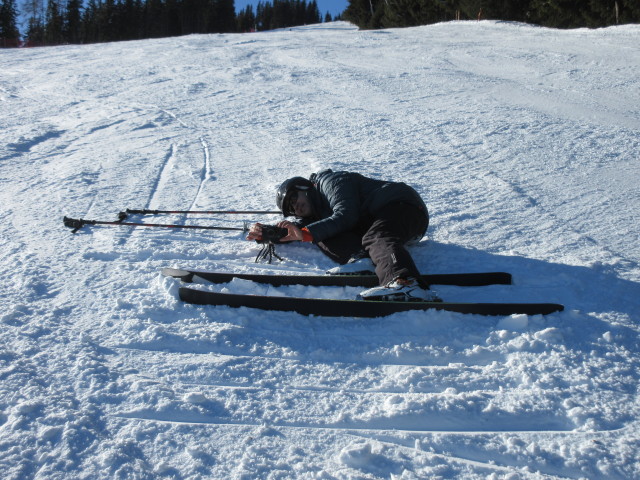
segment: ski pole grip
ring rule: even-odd
[[[93,224],[97,223],[93,220],[76,219],[70,218],[65,216],[63,219],[64,225],[69,228],[73,228],[72,233],[75,233],[85,225],[89,224]]]

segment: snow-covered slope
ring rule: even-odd
[[[4,479],[37,479],[479,478],[640,478],[638,371],[640,303],[640,76],[639,25],[595,30],[558,31],[510,23],[458,22],[409,29],[360,32],[344,22],[247,35],[209,35],[135,42],[0,52],[0,234],[2,279],[0,297],[0,470]],[[498,270],[513,272],[515,285],[475,288],[439,287],[440,296],[456,301],[548,301],[566,304],[567,311],[543,317],[491,318],[442,312],[404,313],[380,319],[320,318],[181,304],[176,297],[178,282],[158,275],[163,265],[266,273],[284,270],[320,274],[332,264],[310,245],[280,246],[284,264],[254,264],[257,246],[236,233],[95,226],[73,234],[61,224],[63,215],[112,221],[125,208],[194,209],[273,209],[275,187],[288,176],[309,174],[323,168],[344,169],[412,184],[425,197],[433,218],[428,236],[411,251],[421,269],[432,273]],[[276,222],[277,217],[145,217],[146,222],[242,226],[242,221]],[[356,289],[269,288],[267,294],[349,297]],[[262,294],[268,289],[240,281],[216,288]]]

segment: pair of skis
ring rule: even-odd
[[[183,286],[178,290],[181,300],[194,304],[227,306],[237,308],[244,307],[275,311],[291,311],[305,315],[361,317],[379,317],[410,310],[444,310],[462,313],[485,315],[510,315],[514,314],[543,315],[564,310],[562,305],[550,303],[477,303],[378,301],[343,300],[291,297],[278,297],[211,292]],[[179,279],[185,282],[191,282],[197,277],[215,284],[226,283],[236,278],[274,286],[291,285],[318,286],[356,286],[365,288],[375,286],[379,283],[376,275],[265,275],[216,272],[170,268],[164,268],[161,274]],[[422,275],[427,284],[467,286],[482,286],[496,284],[511,284],[512,278],[509,273],[500,272],[474,273]]]

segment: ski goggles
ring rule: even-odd
[[[285,197],[284,207],[284,211],[287,216],[291,216],[295,215],[295,206],[298,200],[298,196],[299,194],[298,190],[294,189],[286,199]]]

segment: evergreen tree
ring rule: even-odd
[[[6,48],[7,47],[17,47],[19,43],[19,32],[17,26],[17,12],[14,0],[3,0],[0,4],[0,47]]]
[[[640,23],[640,2],[636,0],[616,0],[614,3],[614,10],[617,4],[619,15],[619,23]]]
[[[29,19],[28,26],[26,36],[28,46],[40,46],[44,45],[45,41],[45,30],[43,21],[40,18],[32,17]]]
[[[209,31],[215,33],[230,33],[236,31],[236,22],[235,5],[234,0],[215,0],[212,11]]]
[[[533,21],[542,25],[555,28],[570,28],[584,26],[583,13],[585,3],[581,0],[531,0],[531,6],[534,13]]]
[[[382,18],[384,14],[384,3],[392,0],[349,0],[349,4],[343,13],[343,18],[348,21],[357,25],[363,29],[372,29],[381,28],[382,24]]]
[[[486,14],[483,8],[484,7],[486,8],[485,2],[481,0],[461,0],[457,3],[462,16],[468,19],[477,19],[482,9],[483,13]]]
[[[82,29],[81,4],[81,0],[68,0],[66,11],[64,14],[64,36],[68,42],[74,44],[81,43],[82,37]]]
[[[456,19],[495,19],[528,22],[556,28],[597,27],[612,25],[616,23],[630,23],[640,21],[640,0],[349,0],[349,4],[343,15],[344,19],[356,24],[361,28],[395,27],[418,25]]]
[[[180,29],[176,32],[168,32],[165,34],[181,34],[204,33],[206,30],[206,22],[209,16],[207,11],[208,5],[208,0],[183,0],[176,3],[179,12],[180,22]],[[171,20],[174,16],[173,12],[169,11],[167,17]]]
[[[527,22],[529,18],[530,0],[502,0],[496,4],[499,8],[501,19],[523,22]]]
[[[322,19],[316,0],[313,0],[308,4],[306,13],[305,24],[314,24],[321,23]]]
[[[153,7],[157,10],[158,18],[165,19],[166,23],[163,25],[157,25],[158,33],[154,36],[177,36],[185,34],[187,29],[183,9],[184,8],[182,0],[164,0],[164,2],[160,2]],[[148,38],[148,35],[143,35],[142,38]]]
[[[141,38],[142,10],[142,5],[141,0],[125,0],[121,7],[122,9],[121,20],[123,23],[121,30],[122,33],[121,40],[132,40]]]
[[[253,9],[253,5],[247,5],[243,11],[239,12],[236,21],[236,27],[238,32],[247,32],[254,31],[256,27],[256,16]]]
[[[47,45],[58,45],[65,42],[63,30],[64,28],[64,23],[63,18],[58,1],[56,0],[48,0],[47,7],[45,28],[44,29],[44,40]]]
[[[167,35],[167,31],[166,24],[167,26],[166,15],[167,11],[164,7],[162,0],[147,0],[144,9],[144,33],[143,38],[159,38]]]
[[[97,22],[99,25],[99,30],[101,34],[101,39],[98,41],[107,42],[115,41],[117,38],[116,23],[117,9],[115,0],[104,0],[100,5],[98,11]]]
[[[23,6],[23,10],[28,20],[28,24],[25,38],[27,46],[38,46],[44,44],[44,7],[43,0],[26,0]]]
[[[382,26],[387,27],[399,27],[423,25],[437,22],[445,19],[444,10],[440,4],[431,0],[391,0],[384,4],[384,14],[382,18]]]
[[[257,6],[256,21],[257,26],[259,30],[263,31],[272,29],[273,7],[271,3],[264,3],[260,1]]]
[[[272,6],[272,14],[270,20],[270,25],[269,29],[283,28],[292,25],[292,20],[293,14],[290,3],[284,0],[274,0]]]
[[[621,23],[636,23],[640,21],[640,1],[634,0],[589,0],[588,5],[588,9],[584,13],[584,18],[586,26],[594,28],[615,25]]]
[[[89,0],[82,16],[81,41],[83,43],[92,43],[98,41],[96,37],[97,20],[96,22],[98,6],[97,0]]]

